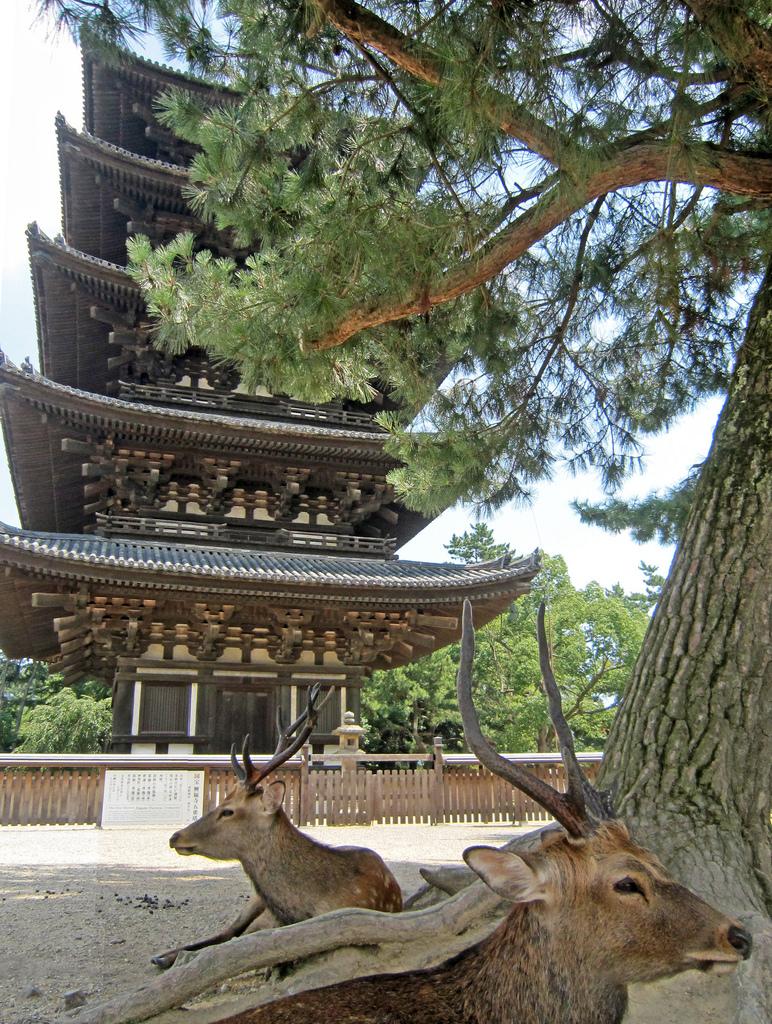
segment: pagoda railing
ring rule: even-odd
[[[255,548],[334,552],[342,555],[376,558],[392,558],[396,545],[395,538],[377,538],[280,528],[263,530],[206,522],[138,516],[96,513],[96,533],[106,536],[140,536],[147,539],[173,539],[178,542],[235,544]]]
[[[335,407],[311,405],[285,398],[252,396],[222,389],[210,388],[203,389],[165,383],[151,384],[138,384],[120,381],[118,398],[151,404],[188,406],[195,408],[205,408],[219,412],[250,415],[262,418],[323,424],[333,424],[351,428],[379,431],[370,414]]]
[[[540,806],[480,765],[473,756],[444,754],[440,745],[424,754],[312,754],[307,750],[290,761],[277,773],[287,786],[286,807],[293,821],[301,825],[316,825],[499,822],[540,823],[550,819]],[[212,809],[234,784],[228,756],[50,755],[0,754],[0,825],[100,824],[107,770],[144,772],[203,771],[203,810]],[[565,770],[558,754],[504,754],[558,789],[565,789]],[[591,780],[597,773],[602,756],[598,753],[580,753],[579,759]],[[256,764],[266,759],[252,755]]]

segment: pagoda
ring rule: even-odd
[[[85,129],[78,131],[57,117],[64,237],[52,239],[34,225],[27,232],[38,329],[40,372],[0,361],[0,408],[22,529],[0,525],[0,643],[9,657],[46,658],[68,683],[90,676],[113,684],[113,751],[142,753],[224,753],[248,731],[255,751],[272,750],[276,713],[292,718],[303,706],[305,689],[318,680],[337,688],[325,706],[312,741],[317,748],[331,742],[345,712],[359,713],[360,690],[371,670],[407,664],[459,636],[461,602],[471,598],[479,626],[528,590],[537,567],[535,558],[469,566],[400,561],[394,552],[428,522],[399,503],[387,475],[398,464],[385,450],[386,435],[373,418],[390,400],[380,391],[369,405],[343,402],[320,406],[242,388],[236,371],[193,349],[173,357],[152,346],[150,322],[139,290],[125,270],[127,236],[141,232],[161,244],[183,230],[195,232],[198,245],[240,259],[231,237],[198,220],[184,200],[192,147],[163,128],[154,113],[157,96],[172,87],[193,91],[207,104],[233,104],[239,95],[134,56],[115,60],[83,52]]]

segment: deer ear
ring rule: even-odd
[[[263,804],[267,811],[272,813],[278,810],[282,805],[285,794],[285,782],[277,780],[273,782],[265,788],[263,795]]]
[[[515,854],[489,847],[478,846],[467,849],[463,854],[464,860],[494,892],[512,902],[527,903],[546,899],[546,887],[532,867],[522,858]]]

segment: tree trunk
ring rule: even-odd
[[[31,668],[25,678],[23,691],[19,703],[16,715],[12,739],[12,743],[14,747],[18,744],[19,738],[19,733],[24,711],[26,708],[32,683],[31,681],[32,675]]]
[[[542,753],[553,752],[552,738],[553,734],[551,725],[545,725],[538,730],[536,740],[537,752]]]
[[[600,783],[616,785],[618,809],[634,824],[640,840],[657,851],[676,876],[724,910],[754,915],[758,940],[755,971],[771,935],[767,916],[772,908],[772,845],[770,841],[770,785],[772,781],[772,658],[770,654],[770,556],[772,552],[772,462],[769,443],[772,413],[772,266],[755,300],[725,404],[684,531],[624,701],[608,741]],[[741,1017],[747,1021],[765,1019],[762,1015]]]

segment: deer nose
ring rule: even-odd
[[[743,959],[747,959],[750,955],[752,947],[752,938],[750,933],[739,925],[733,925],[729,927],[728,936],[728,940],[732,947],[738,951]]]
[[[175,848],[177,842],[180,836],[181,832],[177,831],[170,837],[169,844],[171,848]]]

